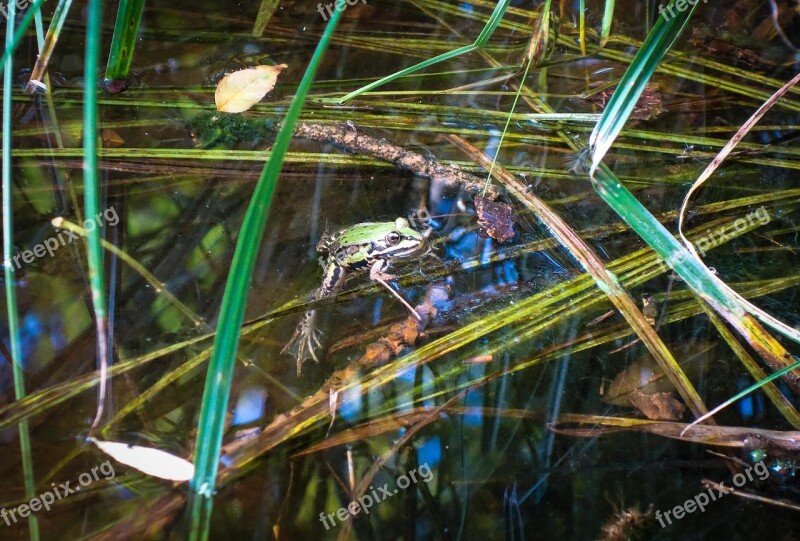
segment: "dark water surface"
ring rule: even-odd
[[[750,472],[740,489],[767,498],[798,502],[794,453],[749,440],[750,447],[726,449],[638,432],[556,434],[547,427],[566,413],[644,419],[636,408],[610,398],[620,371],[633,370],[633,380],[656,367],[621,317],[608,301],[532,213],[510,195],[499,198],[515,208],[515,236],[502,244],[481,234],[471,195],[335,144],[296,139],[287,155],[256,265],[245,318],[253,328],[242,334],[225,445],[284,419],[265,450],[228,469],[214,502],[212,539],[752,539],[795,539],[798,512],[730,494],[712,499],[703,479],[734,486],[733,472]],[[106,254],[114,361],[133,368],[111,379],[104,428],[95,437],[162,449],[191,460],[211,339],[195,341],[215,325],[240,225],[269,148],[326,22],[314,2],[280,2],[260,37],[252,34],[260,3],[178,2],[146,4],[127,92],[101,95],[103,215],[88,219],[82,214],[81,115],[85,2],[74,3],[50,63],[52,105],[21,92],[37,53],[35,35],[29,32],[14,59],[13,219],[16,287],[26,391],[33,399],[15,404],[6,315],[2,310],[0,507],[18,512],[25,502],[17,424],[27,418],[37,493],[61,495],[50,509],[36,511],[42,539],[183,539],[187,532],[181,505],[188,486],[145,476],[84,442],[96,411],[95,337],[84,242],[53,229],[55,216],[103,228],[105,237],[156,278],[158,287],[118,256]],[[434,66],[340,105],[320,102],[474,40],[493,7],[491,3],[361,1],[347,7],[300,120],[309,123],[351,123],[354,129],[437,160],[487,175],[441,135],[459,134],[521,178],[573,228],[607,265],[646,247],[595,194],[586,175],[568,173],[575,156],[558,134],[586,142],[593,124],[581,119],[536,120],[529,102],[520,100],[502,136],[522,75],[517,72],[541,5],[519,2],[511,7],[486,48]],[[773,29],[769,2],[703,2],[606,161],[653,214],[675,233],[677,211],[691,183],[737,128],[796,70],[795,53]],[[791,92],[756,128],[692,202],[689,222],[708,263],[731,287],[789,325],[797,327],[798,96]],[[323,278],[315,248],[323,232],[363,222],[391,221],[409,216],[433,245],[432,257],[417,257],[395,264],[399,292],[415,306],[436,286],[447,293],[422,337],[393,353],[399,360],[438,340],[449,346],[434,357],[422,352],[378,384],[368,382],[330,400],[339,406],[332,424],[325,400],[307,424],[293,407],[320,390],[334,371],[346,369],[408,312],[362,273],[346,283],[344,295],[319,307],[323,351],[320,363],[306,362],[298,379],[292,358],[281,353],[304,309],[287,302],[307,300]],[[560,113],[598,113],[659,11],[645,2],[617,2],[611,39],[603,51],[596,45],[603,5],[588,2],[588,55],[579,50],[577,2],[554,3],[549,54],[524,78],[525,90]],[[697,362],[687,373],[707,406],[713,407],[754,381],[682,283],[663,271],[643,280],[644,262],[613,269],[637,303],[648,293],[667,311],[657,333],[678,358]],[[288,64],[273,91],[247,113],[225,114],[214,111],[214,86],[225,73],[260,64]],[[716,416],[719,425],[789,431],[791,426],[760,390]],[[28,519],[0,513],[0,539],[28,539]],[[777,3],[786,40],[800,45],[792,2]],[[116,4],[105,4],[102,65],[113,33]],[[747,233],[717,232],[739,218],[749,223]],[[81,489],[69,495],[54,492],[66,481]],[[360,501],[355,521],[341,510]],[[159,290],[162,286],[187,308],[181,309]],[[45,28],[56,3],[44,4]],[[451,334],[475,323],[467,338]],[[780,385],[789,402],[798,402],[789,387]],[[232,450],[222,468],[239,460]]]

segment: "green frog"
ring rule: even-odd
[[[410,227],[408,221],[403,218],[397,218],[394,222],[362,223],[343,229],[333,234],[324,233],[317,246],[317,251],[328,254],[326,259],[321,261],[324,271],[324,275],[321,285],[313,292],[313,299],[318,300],[335,294],[342,288],[347,274],[368,269],[371,280],[381,283],[409,309],[415,317],[419,317],[412,307],[387,283],[396,277],[385,272],[394,260],[420,255],[428,249],[425,240],[420,233]],[[315,349],[321,346],[316,328],[317,311],[312,309],[305,312],[303,319],[297,326],[291,339],[280,353],[289,353],[296,358],[298,376],[300,376],[302,363],[309,357],[319,363]]]

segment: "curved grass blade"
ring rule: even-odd
[[[791,358],[785,348],[763,329],[756,320],[748,315],[743,304],[738,297],[720,285],[704,265],[693,259],[689,251],[669,233],[663,225],[634,197],[614,174],[600,161],[593,180],[596,191],[623,219],[687,284],[694,291],[703,298],[739,332],[773,369],[777,370],[786,366],[787,360]],[[522,96],[535,110],[550,113],[554,112],[550,106],[532,93],[532,97]],[[581,146],[567,134],[559,131],[558,135],[572,150],[581,151]],[[777,328],[780,332],[800,344],[800,332],[787,328]],[[784,380],[800,392],[800,375],[791,374]],[[498,66],[497,61],[480,51],[491,65]],[[663,22],[659,19],[657,26]]]
[[[744,397],[756,390],[782,376],[800,367],[800,359],[793,363],[777,371],[765,378],[755,383],[743,390],[702,416],[698,418],[684,428],[680,435],[683,436],[688,430],[704,420],[709,418]]]
[[[687,284],[692,290],[708,302],[714,310],[733,326],[774,370],[783,369],[792,358],[782,345],[764,330],[755,319],[746,312],[745,305],[738,296],[725,288],[721,288],[715,277],[704,265],[693,259],[689,251],[669,233],[663,225],[634,197],[614,174],[600,160],[598,173],[593,178],[595,190],[623,219]],[[552,113],[552,108],[540,98],[534,96],[526,100],[535,110]],[[580,152],[581,146],[564,132],[558,132],[559,137],[572,149]],[[784,327],[775,329],[800,344],[800,332]],[[786,382],[800,393],[800,375],[787,373]],[[487,55],[483,55],[491,65],[497,66],[497,62]],[[663,22],[659,19],[656,26]]]
[[[754,312],[759,319],[764,315],[757,312],[715,276],[683,246],[679,244],[602,163],[602,159],[621,130],[647,83],[661,60],[680,35],[692,14],[696,4],[685,13],[674,14],[674,2],[665,8],[672,18],[662,11],[664,17],[659,19],[633,60],[590,137],[590,148],[592,155],[590,174],[598,193],[684,280],[743,336],[775,370],[784,369],[791,358],[782,345],[766,332],[747,312]],[[800,343],[800,332],[770,320],[764,323]],[[785,381],[794,388],[800,390],[800,376],[791,373]]]
[[[198,426],[198,435],[194,462],[195,474],[192,481],[188,508],[191,514],[190,540],[208,539],[213,501],[212,497],[215,488],[226,413],[244,311],[255,261],[263,234],[269,209],[285,155],[290,143],[296,123],[315,74],[341,15],[342,11],[336,10],[320,40],[302,79],[255,189],[241,228],[223,298],[213,351],[207,374]]]
[[[782,96],[800,81],[800,74],[797,74],[770,97],[737,131],[724,147],[714,158],[693,184],[685,196],[679,213],[678,224],[678,233],[687,249],[692,253],[693,257],[700,261],[700,257],[693,245],[685,237],[682,232],[686,213],[691,197],[710,177],[744,137],[777,101]],[[753,315],[766,325],[788,336],[798,336],[797,331],[744,299],[713,274],[720,286],[740,301],[747,311]]]
[[[83,141],[84,205],[86,217],[93,217],[100,214],[98,170],[97,91],[96,86],[102,26],[102,0],[89,0],[88,8],[89,14],[87,22],[84,78]],[[101,379],[98,391],[98,406],[92,429],[98,425],[103,415],[106,390],[108,362],[107,321],[107,314],[103,267],[104,261],[99,228],[88,231],[87,240],[87,254],[90,286],[97,333],[97,358],[101,373]]]
[[[11,182],[12,168],[12,126],[13,62],[10,57],[4,67],[2,110],[2,211],[4,274],[10,349],[12,365],[15,400],[21,400],[25,395],[24,368],[22,362],[22,347],[19,331],[19,318],[16,295],[16,280],[12,262],[13,248],[13,214]],[[18,428],[25,494],[27,499],[34,499],[35,486],[28,420],[24,419],[19,422]],[[15,20],[15,5],[11,2],[8,6],[5,46],[9,50],[13,39]],[[39,539],[38,519],[32,513],[29,518],[29,538],[35,541]]]
[[[647,83],[663,57],[679,37],[684,29],[697,5],[696,3],[685,12],[678,11],[677,15],[671,18],[659,18],[652,30],[635,56],[608,103],[600,120],[593,130],[589,141],[592,157],[590,176],[594,176],[595,170],[611,146],[633,110]],[[668,11],[674,7],[674,1],[667,6]]]
[[[443,61],[471,52],[484,46],[499,24],[511,0],[500,0],[497,4],[490,17],[480,34],[473,43],[439,55],[402,70],[373,82],[348,94],[343,97],[330,100],[337,104],[341,104],[359,95],[397,79]]]

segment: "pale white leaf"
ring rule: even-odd
[[[215,101],[217,110],[222,112],[235,113],[246,111],[261,100],[268,92],[274,88],[278,75],[282,70],[288,67],[285,63],[280,65],[270,66],[263,65],[245,69],[228,74],[219,81],[215,94]]]
[[[187,481],[193,477],[194,471],[194,464],[182,458],[155,448],[132,445],[121,442],[101,441],[94,438],[87,439],[96,445],[104,452],[119,462],[134,468],[146,474],[163,479],[175,481]]]

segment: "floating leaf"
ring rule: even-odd
[[[289,67],[285,64],[271,66],[258,66],[241,70],[228,74],[219,81],[215,94],[216,107],[218,111],[232,113],[236,113],[246,111],[263,98],[268,92],[274,88],[278,75],[282,70]]]
[[[101,441],[93,438],[87,438],[104,452],[119,462],[132,467],[146,474],[163,479],[175,481],[187,481],[194,476],[194,465],[189,461],[158,449],[132,445],[120,442]]]
[[[482,233],[502,243],[511,238],[515,235],[513,226],[515,222],[511,205],[504,203],[499,203],[492,201],[480,196],[475,196],[474,201],[480,227]]]

